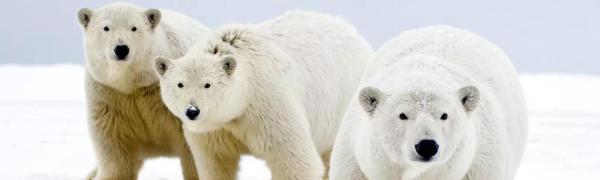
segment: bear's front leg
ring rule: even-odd
[[[197,133],[184,131],[185,138],[192,153],[198,176],[204,180],[232,180],[236,179],[236,175],[238,170],[240,157],[240,152],[244,151],[244,148],[228,133],[222,130],[204,133]]]
[[[135,149],[122,145],[119,143],[112,143],[111,146],[107,145],[102,145],[103,147],[97,147],[98,165],[96,175],[93,179],[100,180],[106,180],[137,179],[138,172],[141,168],[143,163],[143,159],[141,159],[139,154]]]
[[[193,156],[188,146],[186,145],[184,150],[181,153],[180,157],[180,161],[183,173],[184,179],[187,180],[198,180],[198,176],[196,167],[195,165]]]
[[[129,120],[121,115],[118,110],[112,109],[110,105],[98,103],[92,100],[89,119],[90,131],[97,159],[97,165],[94,179],[100,180],[125,179],[136,179],[143,162],[139,149],[131,135],[132,132],[127,123]]]

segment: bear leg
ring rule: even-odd
[[[99,159],[99,164],[97,170],[95,179],[109,180],[110,179],[137,179],[137,176],[143,164],[143,159],[141,159],[139,154],[128,154],[127,151],[113,150],[114,151],[104,153]],[[128,152],[136,152],[131,150]]]
[[[319,154],[311,141],[307,140],[297,140],[294,142],[288,141],[286,147],[271,147],[269,151],[265,153],[267,166],[272,170],[272,180],[323,180],[324,166]],[[282,144],[282,142],[276,143],[272,142],[273,145]],[[306,137],[306,139],[310,139],[310,137]],[[297,141],[304,141],[305,143]]]
[[[191,153],[187,147],[186,146],[186,150],[180,157],[180,163],[182,168],[184,180],[196,180],[200,179],[198,177],[197,171],[192,154]]]
[[[198,133],[184,132],[186,140],[193,155],[194,163],[196,167],[198,175],[202,179],[234,180],[236,179],[237,172],[239,168],[239,163],[241,156],[240,152],[245,148],[239,146],[229,133],[220,130],[206,133]]]
[[[330,164],[331,151],[329,151],[321,155],[322,161],[324,165],[325,171],[324,170],[324,175],[323,179],[326,180],[330,179],[329,178],[328,176],[330,167],[329,163]]]
[[[85,179],[88,180],[94,180],[96,176],[97,172],[97,169],[95,168],[91,170],[88,174]]]

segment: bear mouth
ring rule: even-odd
[[[414,153],[411,153],[409,160],[413,162],[424,163],[429,163],[436,162],[439,158],[439,153],[434,155],[435,156],[421,156],[416,153],[416,152],[412,152]]]
[[[115,56],[117,55],[112,55],[111,58],[111,60],[118,62],[124,62],[129,60],[130,59],[128,54],[128,56],[121,57]]]
[[[117,58],[114,60],[119,61],[126,61],[129,59],[126,57],[122,58]]]
[[[414,161],[421,162],[425,163],[434,161],[437,159],[434,157],[413,157],[412,160]]]

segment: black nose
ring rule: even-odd
[[[431,159],[438,151],[439,145],[433,140],[421,140],[416,146],[415,144],[415,149],[417,153],[422,159],[426,161]]]
[[[114,50],[115,55],[116,55],[119,60],[124,60],[127,56],[129,53],[129,49],[127,45],[117,45]]]
[[[191,106],[187,108],[185,115],[191,120],[195,120],[195,118],[199,116],[200,112],[200,111],[197,107],[193,106]]]

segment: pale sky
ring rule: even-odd
[[[129,1],[146,8],[163,8],[181,12],[212,28],[228,23],[255,23],[278,15],[289,9],[312,10],[343,17],[356,26],[375,48],[402,31],[423,26],[444,24],[468,29],[485,37],[503,49],[509,55],[520,72],[533,73],[561,72],[568,73],[589,73],[600,74],[600,6],[600,0],[506,0],[491,2],[476,0],[462,0],[442,1],[420,0],[405,1],[393,0],[369,0],[353,1],[331,0],[303,0],[299,1],[283,0],[219,0],[203,1],[181,0],[168,1],[144,0]],[[97,8],[112,1],[90,0],[84,1],[62,0],[45,1],[21,0],[19,1],[4,1],[0,11],[0,21],[3,25],[0,29],[0,64],[44,64],[67,63],[83,64],[82,31],[75,16],[79,8],[86,7]]]

